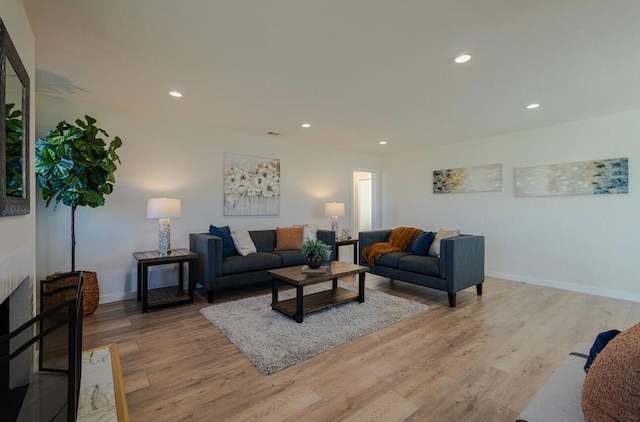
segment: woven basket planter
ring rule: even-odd
[[[94,313],[97,308],[99,301],[99,286],[96,272],[88,271],[83,271],[83,315],[86,316]],[[54,306],[65,301],[73,299],[76,294],[70,290],[68,295],[58,295],[45,299],[45,309],[49,309]],[[78,280],[74,277],[60,279],[52,285],[47,286],[48,289],[53,289],[68,286],[76,285]],[[45,277],[48,280],[59,276],[56,274]]]

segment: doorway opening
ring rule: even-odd
[[[364,231],[369,231],[377,227],[375,220],[376,218],[375,205],[375,173],[371,171],[359,170],[353,170],[353,201],[352,206],[353,214],[352,218],[353,224],[353,237],[357,238],[359,232]]]

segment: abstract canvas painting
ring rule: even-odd
[[[273,158],[265,158],[229,153],[225,153],[224,160],[224,215],[230,216],[253,215],[278,215],[280,207],[280,160]]]
[[[483,192],[498,192],[502,190],[502,164],[491,164],[471,167],[442,170],[433,171],[433,194],[450,193]]]
[[[617,158],[615,159],[608,159],[527,167],[515,169],[515,196],[577,195],[614,194],[621,194],[628,193],[628,158]]]

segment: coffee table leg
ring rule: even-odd
[[[296,322],[298,323],[302,323],[303,321],[304,316],[303,295],[303,287],[301,286],[297,286],[296,289]]]
[[[359,294],[358,299],[359,303],[363,303],[365,299],[365,294],[364,296],[365,288],[364,289],[365,282],[365,278],[366,272],[361,272],[363,273],[359,273]]]
[[[337,289],[338,285],[338,278],[333,278],[333,279],[332,287],[334,290]]]
[[[278,301],[278,283],[277,279],[273,278],[272,279],[272,304],[277,303]]]

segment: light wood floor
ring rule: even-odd
[[[474,287],[458,294],[458,307],[448,308],[446,293],[368,275],[366,286],[429,304],[428,311],[324,353],[280,372],[267,376],[261,374],[221,332],[200,315],[199,309],[209,305],[203,300],[142,315],[136,300],[100,305],[95,314],[84,319],[84,349],[112,342],[118,342],[130,415],[132,421],[373,421],[513,421],[529,400],[577,342],[592,342],[597,333],[611,328],[624,329],[640,321],[640,303],[630,302],[489,278],[485,283],[484,296],[477,298]],[[269,291],[227,294],[215,300],[220,302]]]

